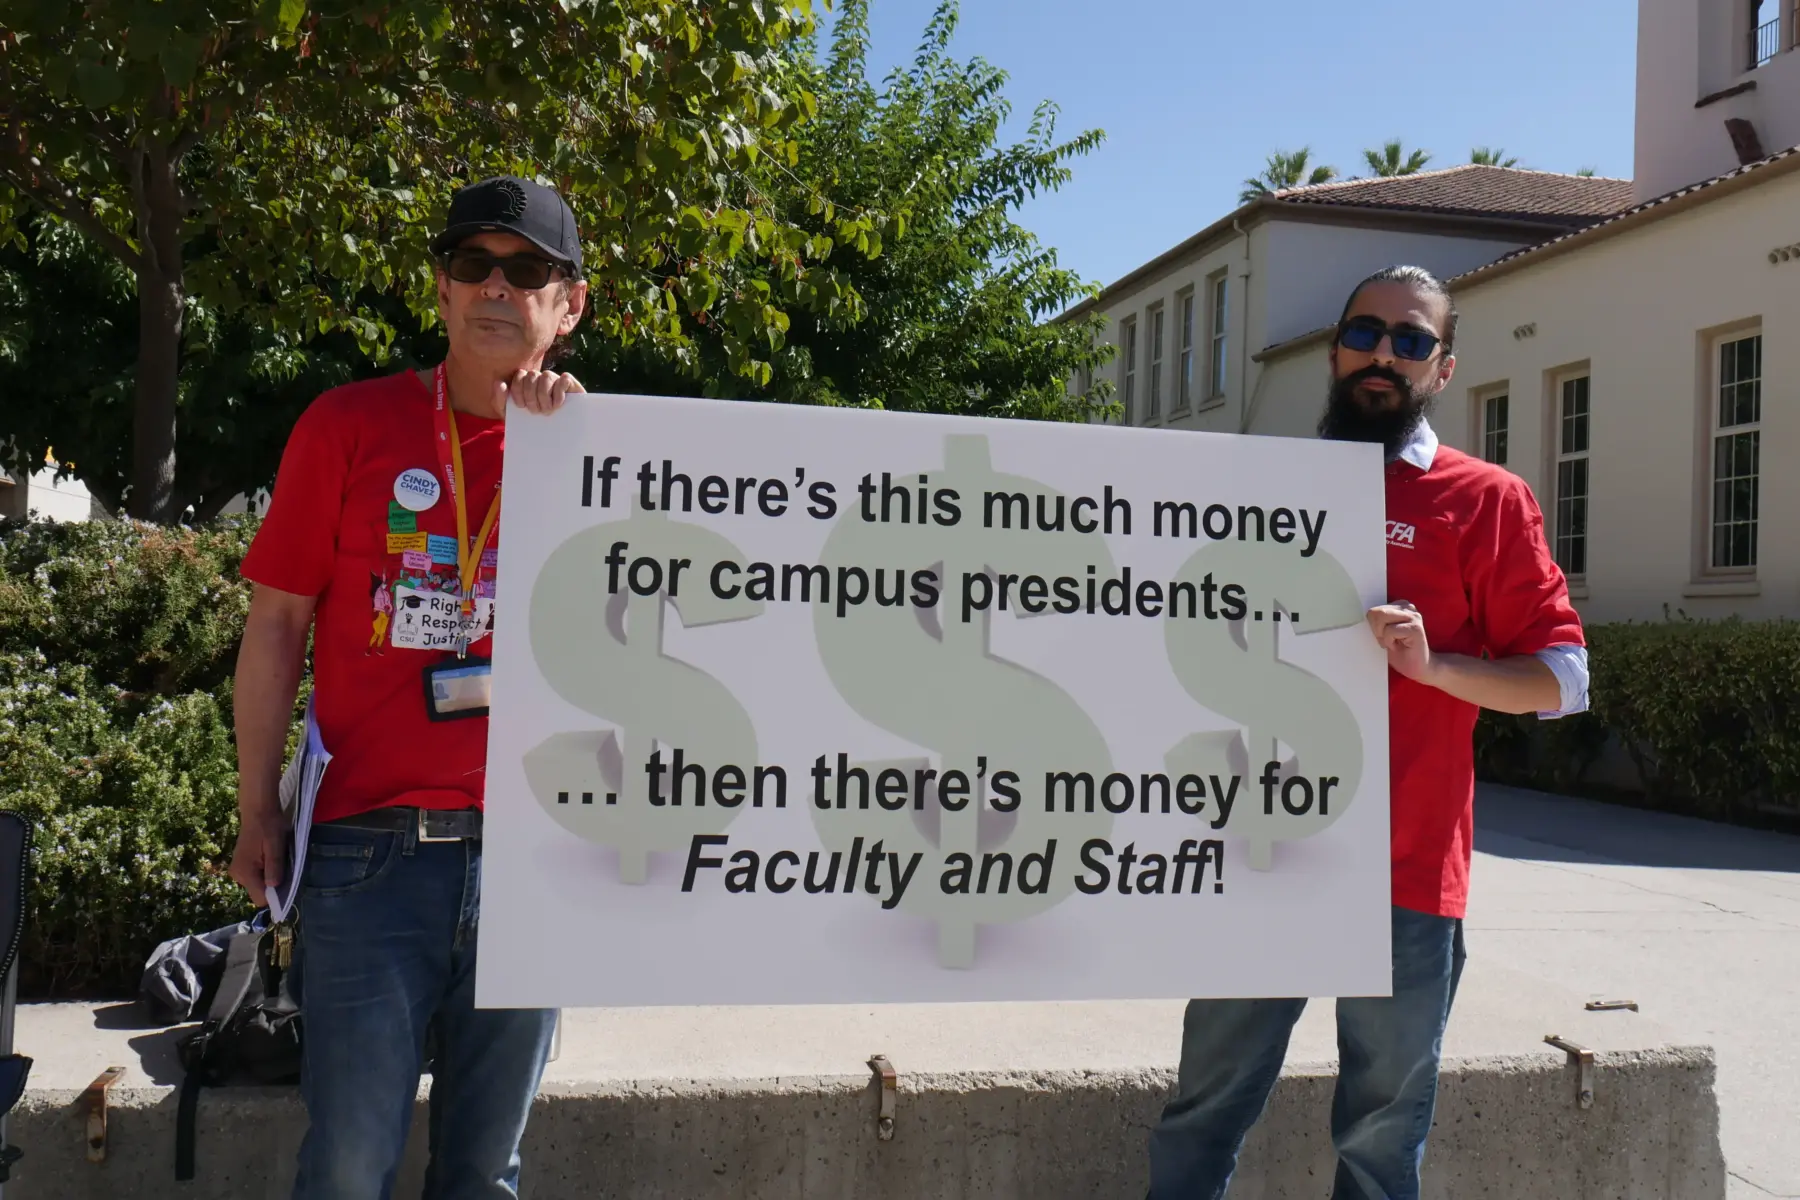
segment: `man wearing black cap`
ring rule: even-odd
[[[293,974],[306,1022],[302,1093],[311,1123],[299,1155],[296,1200],[371,1200],[388,1195],[402,1154],[430,1034],[433,1078],[427,1197],[515,1197],[521,1137],[546,1059],[556,1014],[540,1010],[478,1010],[473,1006],[492,617],[496,596],[501,471],[507,403],[545,414],[582,389],[574,377],[543,369],[547,353],[578,324],[587,296],[574,214],[555,192],[529,180],[499,177],[466,187],[454,196],[445,230],[431,243],[449,356],[429,374],[408,372],[330,390],[309,406],[288,440],[269,511],[241,568],[255,586],[235,679],[241,827],[230,871],[259,904],[285,881],[289,825],[277,797],[284,747],[311,631],[314,675],[311,718],[329,762],[318,790],[299,883]]]

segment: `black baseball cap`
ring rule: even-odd
[[[555,190],[531,180],[511,176],[486,179],[459,189],[452,197],[445,229],[429,244],[432,254],[442,256],[471,235],[484,232],[501,232],[517,235],[529,241],[554,260],[569,267],[572,275],[582,274],[582,251],[573,211]]]

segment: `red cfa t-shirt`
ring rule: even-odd
[[[424,671],[455,653],[453,636],[460,614],[455,511],[434,444],[432,397],[418,375],[407,373],[343,386],[321,395],[299,419],[285,448],[269,511],[242,565],[242,575],[256,584],[318,599],[314,628],[314,710],[324,747],[332,756],[316,804],[315,821],[327,821],[395,804],[442,809],[479,807],[483,801],[488,720],[484,717],[435,722],[427,716]],[[505,422],[458,413],[470,535],[478,530],[501,476]],[[490,653],[498,529],[473,586],[477,619],[488,632],[468,647],[471,656]]]
[[[1385,469],[1389,599],[1410,601],[1421,611],[1431,652],[1498,658],[1533,654],[1556,644],[1585,645],[1579,617],[1569,601],[1565,579],[1546,545],[1541,512],[1525,482],[1505,469],[1439,445],[1428,471],[1402,460]],[[1473,838],[1473,733],[1478,707],[1390,671],[1390,724],[1393,903],[1403,908],[1450,917],[1465,915]]]

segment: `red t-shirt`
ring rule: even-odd
[[[483,717],[434,722],[427,717],[424,671],[454,654],[452,635],[460,607],[454,509],[435,450],[431,394],[416,374],[406,373],[339,387],[320,396],[299,419],[285,448],[270,508],[241,567],[245,579],[283,591],[318,598],[314,628],[314,710],[324,747],[332,756],[316,804],[315,821],[327,821],[394,804],[443,809],[479,807],[483,801],[488,721]],[[501,476],[505,422],[458,413],[470,534],[477,532]],[[469,646],[469,655],[489,654],[498,530],[494,531],[474,588],[478,619],[489,632]]]
[[[1421,611],[1431,651],[1495,658],[1532,654],[1556,644],[1585,645],[1579,617],[1570,602],[1565,579],[1546,545],[1541,511],[1525,482],[1504,469],[1441,445],[1427,472],[1403,460],[1386,467],[1389,599],[1410,601]],[[1478,707],[1390,671],[1390,723],[1393,902],[1402,908],[1460,918],[1466,909],[1473,836],[1473,733]]]

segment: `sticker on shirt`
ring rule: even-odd
[[[458,565],[457,543],[454,537],[433,534],[428,536],[428,549],[430,558],[434,564],[454,566]]]
[[[396,502],[390,501],[388,512],[388,532],[393,533],[417,533],[417,515]]]
[[[394,604],[386,576],[371,573],[372,630],[370,641],[364,653],[384,653]]]
[[[429,650],[454,650],[457,645],[461,619],[461,598],[450,591],[419,590],[402,584],[395,589],[392,644],[395,648]],[[492,598],[475,597],[467,637],[471,644],[491,635],[494,625],[494,602]]]
[[[402,561],[403,567],[410,571],[429,572],[433,564],[431,556],[428,552],[409,550],[402,553]]]
[[[493,548],[485,549],[480,558],[480,565],[484,568],[492,569],[497,568],[497,550]]]
[[[394,485],[394,500],[405,509],[415,512],[428,510],[437,503],[441,493],[441,485],[433,472],[419,468],[404,470],[396,479]]]
[[[387,534],[387,554],[403,554],[409,551],[423,553],[429,549],[428,534],[421,532],[407,534],[391,533]]]

